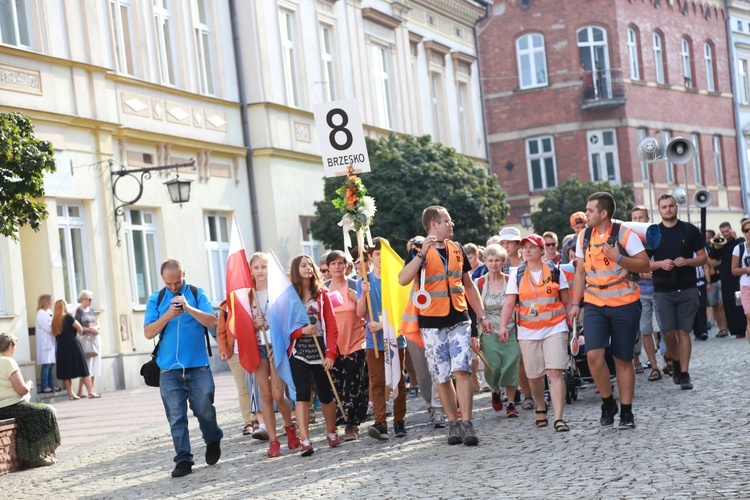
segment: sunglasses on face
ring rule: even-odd
[[[558,245],[555,243],[546,243],[545,246],[548,247],[555,247]]]
[[[329,269],[328,268],[322,268],[319,270],[323,273],[325,273],[329,272]]]
[[[747,227],[742,229],[743,234],[744,233],[746,233],[750,232],[750,226]]]

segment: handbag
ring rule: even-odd
[[[145,384],[151,387],[160,387],[160,374],[161,370],[156,361],[161,335],[160,338],[151,354],[151,358],[149,361],[142,365],[140,372],[141,376],[143,376]]]
[[[77,337],[77,338],[83,349],[84,354],[86,358],[91,358],[95,357],[99,355],[99,350],[97,346],[93,335],[87,334],[83,334]]]

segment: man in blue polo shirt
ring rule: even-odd
[[[215,385],[210,367],[206,344],[205,328],[216,328],[217,318],[210,301],[202,289],[189,286],[184,279],[185,274],[178,260],[165,260],[161,267],[161,274],[166,289],[152,293],[147,304],[144,321],[144,334],[147,339],[152,339],[160,334],[157,363],[161,369],[160,384],[161,396],[170,427],[176,454],[174,460],[176,464],[171,477],[182,477],[192,472],[193,458],[190,446],[187,417],[187,401],[200,425],[204,441],[207,445],[205,457],[208,465],[217,463],[221,455],[220,442],[224,434],[217,424],[214,402]]]

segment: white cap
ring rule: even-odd
[[[520,232],[517,228],[513,227],[506,227],[501,230],[499,234],[500,238],[500,241],[521,241],[521,236]]]

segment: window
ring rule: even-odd
[[[126,249],[129,260],[132,300],[134,304],[145,305],[150,295],[159,289],[158,260],[158,251],[156,238],[157,230],[155,215],[152,211],[137,209],[127,209],[125,213],[124,229],[125,233]]]
[[[174,38],[172,17],[171,10],[171,0],[154,0],[153,4],[157,43],[160,76],[162,84],[169,85],[176,85],[174,57]]]
[[[631,27],[627,31],[627,43],[629,62],[630,75],[631,79],[638,80],[640,79],[639,59],[638,35],[635,29]]]
[[[517,59],[519,75],[520,88],[523,89],[539,87],[548,85],[545,50],[543,36],[539,34],[528,34],[517,39],[516,44]]]
[[[713,136],[713,151],[714,163],[716,178],[717,185],[722,186],[724,185],[724,181],[722,160],[721,145],[720,136]]]
[[[336,99],[335,86],[335,77],[333,59],[333,43],[331,27],[324,25],[320,25],[320,39],[321,53],[324,94],[325,101],[331,101]]]
[[[81,205],[72,203],[57,203],[57,219],[64,284],[65,301],[70,304],[77,303],[78,293],[82,290],[89,288],[85,245],[83,209]]]
[[[704,53],[706,70],[707,84],[707,90],[713,93],[716,89],[715,82],[715,71],[713,59],[713,48],[710,42],[706,42],[704,45]]]
[[[134,72],[132,38],[130,12],[130,0],[110,0],[110,14],[112,19],[115,54],[115,68],[121,73],[133,75]]]
[[[587,132],[588,149],[591,175],[592,180],[596,182],[603,181],[607,181],[615,183],[619,183],[619,171],[617,157],[617,146],[616,142],[615,131],[613,130],[604,130]]]
[[[310,222],[313,217],[300,216],[301,241],[302,253],[312,257],[313,261],[317,264],[320,256],[320,250],[322,245],[312,237],[310,230]]]
[[[748,63],[747,59],[738,59],[739,85],[739,100],[741,104],[750,104],[750,82],[748,76]]]
[[[204,218],[204,224],[205,236],[210,282],[211,299],[214,304],[220,303],[225,296],[226,272],[226,265],[229,254],[229,228],[228,219],[225,215],[206,214]]]
[[[686,88],[693,88],[692,68],[691,51],[691,47],[689,39],[685,37],[683,37],[680,42],[681,50],[681,59],[683,68],[684,84]]]
[[[662,35],[657,32],[653,34],[653,51],[656,76],[656,82],[663,85],[666,81],[664,63],[663,42]]]
[[[666,179],[669,184],[675,184],[676,182],[675,177],[674,164],[667,160],[665,161],[666,175]],[[667,147],[671,139],[671,131],[662,131],[662,140],[665,148]]]
[[[586,77],[584,81],[586,99],[607,99],[612,97],[611,75],[609,75],[608,51],[606,31],[601,28],[590,26],[577,31],[577,43],[581,68],[585,75],[591,72],[592,78]]]
[[[695,153],[692,161],[693,165],[695,184],[698,185],[703,185],[703,178],[700,160],[699,135],[694,133],[690,135],[690,139],[695,149]]]
[[[463,82],[457,82],[458,100],[459,130],[460,135],[461,151],[464,154],[469,154],[468,148],[469,144],[468,129],[469,131],[469,119],[471,102],[469,98],[469,92],[467,83]]]
[[[211,51],[211,33],[209,23],[209,3],[205,0],[196,0],[196,7],[194,17],[194,29],[198,60],[198,66],[200,82],[200,92],[203,94],[215,94],[213,67]]]
[[[281,41],[283,72],[287,103],[289,106],[300,107],[295,43],[294,20],[292,12],[283,9],[279,11],[279,22]]]
[[[372,45],[373,68],[372,72],[374,89],[374,101],[376,117],[376,125],[385,128],[392,128],[391,97],[389,71],[387,52],[386,47],[378,45]]]
[[[0,0],[0,39],[3,44],[26,47],[31,48],[31,34],[28,0]]]
[[[441,105],[441,97],[442,93],[441,78],[438,73],[433,72],[430,74],[431,94],[432,112],[434,136],[433,140],[436,142],[442,142]]]
[[[648,163],[644,162],[645,161],[640,161],[641,176],[643,181],[647,182],[651,182]],[[647,133],[646,129],[639,128],[636,132],[637,134],[637,139],[638,145],[647,138]]]
[[[526,150],[530,181],[531,190],[540,190],[553,188],[557,186],[556,171],[553,136],[546,136],[532,139],[527,139],[526,144]]]

